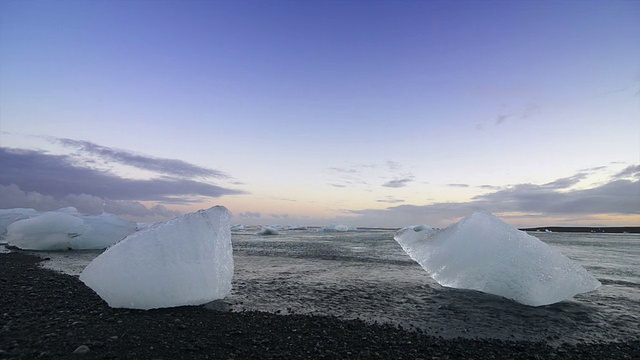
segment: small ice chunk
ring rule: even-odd
[[[577,294],[592,291],[602,285],[581,266],[540,240],[507,224],[498,218],[486,212],[478,212],[442,230],[416,231],[409,227],[398,231],[394,237],[411,258],[417,262],[440,284],[447,287],[476,290],[504,297],[526,305],[537,306],[555,303],[572,297]]]
[[[244,225],[240,224],[235,224],[231,226],[231,231],[241,231],[245,229]]]
[[[410,229],[416,232],[425,231],[432,231],[433,229],[432,227],[423,224],[419,225],[414,225],[406,227],[400,230]]]
[[[80,275],[80,280],[92,289],[112,307],[121,308],[148,309],[190,305],[198,305],[223,298],[230,292],[233,273],[233,263],[230,227],[230,214],[226,208],[218,206],[206,210],[202,210],[162,223],[158,223],[147,229],[132,234],[108,249],[90,263]]]
[[[340,224],[332,224],[332,225],[325,227],[322,228],[317,231],[321,232],[343,232],[354,231],[358,230],[354,227]]]
[[[262,229],[255,235],[280,235],[280,232],[275,228],[268,226],[264,227],[260,228]]]
[[[286,230],[306,230],[308,229],[307,226],[299,225],[290,225],[286,227]]]
[[[91,228],[84,224],[83,220],[78,217],[65,212],[56,212],[48,212],[32,218],[17,221],[8,226],[7,231],[6,240],[9,245],[28,250],[64,250],[73,249],[77,238]]]

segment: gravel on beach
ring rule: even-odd
[[[565,345],[553,348],[543,343],[477,339],[444,339],[386,325],[370,324],[356,320],[343,320],[327,316],[285,315],[257,312],[241,312],[213,311],[201,306],[171,308],[145,311],[111,308],[96,294],[75,277],[40,268],[38,257],[18,252],[0,255],[0,358],[143,358],[164,359],[187,358],[239,359],[254,358],[294,358],[327,359],[344,358],[470,359],[565,359],[569,358],[592,359],[631,359],[640,357],[640,340],[618,343]]]

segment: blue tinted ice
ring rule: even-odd
[[[414,261],[418,262],[439,284],[447,287],[476,290],[505,297],[526,305],[537,306],[555,303],[598,288],[601,284],[580,265],[538,239],[507,224],[498,218],[486,212],[478,212],[442,230],[421,229],[416,232],[413,227],[405,228],[397,232],[394,238]]]
[[[162,223],[158,223],[147,229],[134,233],[110,248],[91,262],[81,274],[80,279],[106,301],[110,307],[144,309],[160,308],[187,305],[198,305],[223,298],[230,292],[233,273],[233,263],[230,224],[230,214],[225,207],[215,207],[193,213]]]

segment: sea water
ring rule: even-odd
[[[622,341],[640,338],[640,234],[531,233],[583,266],[602,283],[602,288],[549,306],[530,307],[499,297],[475,291],[446,288],[439,285],[416,263],[409,257],[393,239],[394,230],[373,229],[336,233],[317,232],[313,229],[281,231],[279,235],[266,236],[256,235],[258,229],[246,228],[232,233],[235,268],[231,293],[212,308],[236,311],[253,310],[285,314],[330,315],[345,319],[360,319],[368,322],[389,324],[441,337],[492,338],[511,340],[543,341],[549,344]],[[47,258],[46,267],[77,275],[100,252],[84,252],[39,253]]]

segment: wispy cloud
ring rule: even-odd
[[[489,190],[498,190],[502,188],[499,186],[490,185],[484,184],[486,185],[480,185],[479,188]]]
[[[571,186],[575,185],[587,177],[588,173],[581,172],[577,174],[570,177],[563,178],[555,180],[551,182],[541,185],[541,188],[552,189],[557,190],[570,188]]]
[[[388,169],[394,171],[399,169],[402,167],[400,163],[396,161],[388,160],[386,163]]]
[[[405,201],[401,199],[397,199],[392,197],[388,197],[384,199],[380,199],[376,200],[376,202],[387,203],[392,203],[390,204],[397,203],[402,203]]]
[[[0,175],[0,184],[6,185],[15,184],[24,190],[37,192],[56,197],[61,197],[70,194],[88,194],[114,200],[160,201],[171,202],[180,196],[196,196],[217,197],[244,193],[238,190],[229,189],[207,183],[177,178],[160,178],[143,180],[122,178],[109,172],[74,165],[72,159],[65,155],[51,155],[38,151],[0,148],[0,161],[2,168]]]
[[[467,188],[471,186],[470,185],[461,183],[451,183],[449,184],[446,185],[450,187]]]
[[[246,212],[245,212],[238,214],[240,218],[252,219],[261,218],[261,213],[259,212],[254,212],[248,211]]]
[[[630,178],[638,180],[640,179],[640,165],[632,165],[617,173],[615,176],[616,179]]]
[[[413,181],[413,179],[409,178],[404,178],[402,179],[396,179],[385,182],[385,183],[381,185],[385,187],[395,188],[399,188],[407,186],[407,184]]]
[[[229,175],[219,170],[211,169],[199,166],[180,160],[175,159],[159,158],[135,153],[125,150],[102,146],[91,142],[71,139],[48,137],[49,140],[67,147],[75,149],[80,152],[86,154],[93,155],[111,162],[113,162],[174,177],[188,178],[205,177],[224,179],[230,178]]]

